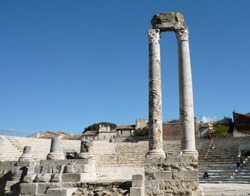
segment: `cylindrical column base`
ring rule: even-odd
[[[161,149],[156,149],[148,151],[146,156],[149,157],[160,157],[165,158],[165,154],[163,150]]]
[[[198,156],[198,151],[194,149],[185,149],[180,152],[184,155],[191,155]]]

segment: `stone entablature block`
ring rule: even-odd
[[[163,13],[154,15],[151,21],[151,22],[153,29],[160,29],[161,32],[171,31],[175,31],[182,28],[185,28],[186,26],[184,22],[184,18],[183,15],[177,12],[178,13],[170,12],[165,12],[167,13]]]

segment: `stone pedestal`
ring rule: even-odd
[[[152,157],[147,157],[145,167],[145,196],[162,195],[177,196],[181,196],[183,195],[192,196],[194,192],[197,196],[202,194],[199,190],[198,165],[198,161],[197,156],[180,155],[176,156],[165,158],[167,159]]]
[[[31,146],[25,146],[23,152],[23,153],[19,159],[18,161],[34,161],[34,159],[31,153]]]
[[[81,141],[80,152],[81,153],[77,154],[77,159],[86,159],[93,158],[93,141],[91,140],[86,139],[82,139]]]
[[[162,125],[162,99],[161,82],[161,78],[160,43],[160,30],[158,29],[150,29],[152,30],[148,30],[149,52],[149,150],[147,154],[147,156],[159,157],[165,157],[165,154],[163,150],[163,146]]]
[[[65,154],[63,152],[63,147],[60,137],[55,137],[57,138],[53,138],[51,141],[51,147],[50,152],[47,156],[47,160],[64,160],[65,158]]]

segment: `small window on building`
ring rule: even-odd
[[[93,140],[97,139],[95,138],[97,137],[93,136]]]
[[[135,130],[130,130],[130,135],[132,135],[134,131]]]
[[[113,135],[113,139],[115,139],[115,135]]]
[[[103,139],[106,139],[106,136],[103,136]]]
[[[119,135],[121,135],[121,131],[119,129],[118,134]]]
[[[88,136],[85,136],[85,139],[88,139]]]

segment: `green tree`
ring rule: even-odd
[[[179,119],[176,119],[172,120],[166,122],[168,123],[179,123],[181,121]]]
[[[100,124],[106,126],[104,127],[110,126],[110,130],[112,130],[116,129],[117,125],[113,123],[107,122],[102,122],[98,123],[94,123],[93,125],[91,125],[84,129],[83,133],[87,131],[98,131],[99,130],[99,126]]]
[[[231,130],[232,128],[233,130],[233,123],[231,118],[227,117],[224,116],[224,118],[213,123],[213,128],[212,137],[217,138],[225,138],[232,137],[232,134],[230,134]]]
[[[148,136],[148,132],[149,128],[147,127],[142,128],[144,129],[138,128],[139,129],[134,131],[134,136]]]

